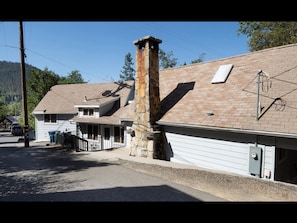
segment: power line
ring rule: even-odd
[[[108,78],[100,77],[97,75],[91,74],[87,72],[82,71],[77,68],[66,64],[62,62],[58,61],[54,59],[41,54],[41,53],[35,51],[27,48],[25,48],[25,50],[31,52],[31,53],[39,56],[40,57],[44,58],[49,61],[53,62],[62,66],[65,67],[72,69],[73,70],[71,71],[76,70],[86,75],[94,77],[101,79],[105,81],[111,81],[112,77],[111,75],[106,75],[110,77]],[[19,47],[18,46],[14,46],[8,45],[6,43],[6,37],[5,40],[5,44],[0,44],[0,47],[2,47],[6,49],[9,48],[15,49],[19,49]],[[29,64],[28,62],[28,58],[25,54],[26,63]],[[2,23],[4,24],[3,21]],[[5,34],[5,29],[4,32]]]

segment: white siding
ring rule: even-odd
[[[270,173],[270,178],[267,179],[274,180],[274,176],[275,170],[274,172],[275,160],[275,147],[273,146],[263,146],[263,160],[262,177],[266,178],[265,177],[265,171],[269,171]]]
[[[213,139],[187,135],[183,135],[174,133],[166,133],[167,140],[170,145],[173,152],[173,156],[169,161],[193,165],[200,167],[216,170],[230,172],[243,175],[249,175],[249,159],[249,148],[248,144],[236,142]]]
[[[249,165],[250,165],[250,146],[256,146],[262,148],[261,172],[260,177],[266,180],[275,181],[275,151],[277,146],[285,149],[296,147],[297,140],[281,138],[277,138],[268,136],[262,136],[250,134],[243,134],[231,132],[219,131],[202,130],[186,128],[166,127],[165,130],[165,134],[167,142],[165,147],[167,156],[167,160],[174,162],[182,163],[213,170],[215,170],[247,176],[251,176]]]
[[[88,144],[89,146],[88,150],[91,151],[99,150],[103,149],[101,147],[101,143],[98,139],[98,141],[92,140],[88,140]]]
[[[38,141],[50,141],[49,133],[47,132],[51,131],[70,132],[73,134],[76,134],[76,124],[74,123],[70,123],[69,120],[73,118],[73,115],[62,115],[58,114],[57,117],[57,122],[55,123],[44,123],[44,116],[45,115],[41,114],[39,115],[35,115],[35,133],[36,137],[35,140]]]
[[[132,127],[130,126],[126,126],[125,135],[125,147],[130,148],[131,134],[129,132],[131,131]]]
[[[87,126],[90,125],[96,125],[96,124],[86,124],[80,123],[80,130],[77,135],[89,141],[89,150],[98,150],[109,149],[119,147],[124,147],[125,145],[125,140],[124,143],[116,142],[114,141],[115,137],[114,134],[114,130],[115,126],[111,125],[97,125],[98,127],[99,130],[98,135],[98,140],[94,140],[88,139],[88,130]],[[110,135],[109,139],[105,139],[104,136],[105,132],[104,131],[105,128],[108,128],[110,131]],[[124,134],[126,134],[126,131],[124,131]]]

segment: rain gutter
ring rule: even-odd
[[[203,126],[187,124],[170,123],[170,122],[157,121],[156,124],[163,126],[179,127],[188,128],[199,129],[204,130],[208,130],[223,131],[237,133],[241,133],[255,135],[272,136],[277,137],[281,137],[292,138],[297,139],[297,134],[278,133],[276,132],[259,131],[251,130],[240,129],[226,128],[215,127]]]

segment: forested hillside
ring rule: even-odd
[[[11,102],[12,101],[20,101],[21,99],[22,91],[21,72],[21,68],[20,63],[15,62],[1,61],[0,62],[0,94],[1,96],[7,104]],[[26,64],[25,67],[25,72],[27,79],[30,75],[30,71],[32,68],[37,69],[39,69],[30,65]]]

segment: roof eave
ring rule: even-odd
[[[284,133],[276,132],[259,131],[255,130],[237,129],[230,128],[226,128],[207,126],[203,126],[187,124],[171,123],[172,122],[157,121],[156,124],[164,126],[179,127],[189,128],[207,130],[224,131],[236,133],[240,133],[256,135],[270,136],[279,137],[292,138],[297,139],[297,134]]]

